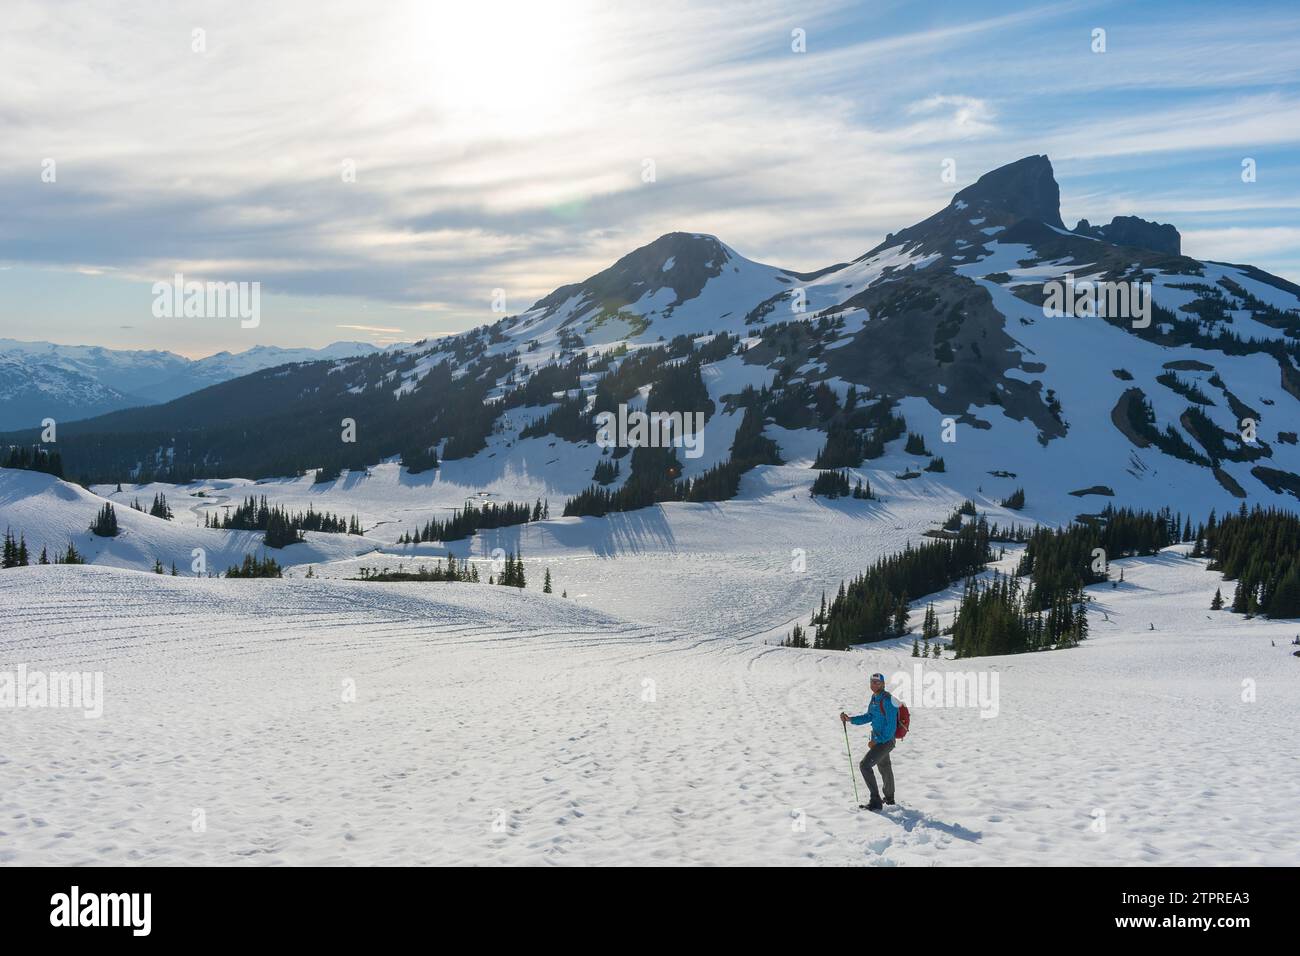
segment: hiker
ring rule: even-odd
[[[870,724],[871,730],[867,754],[860,763],[860,769],[870,792],[870,802],[864,807],[869,810],[880,810],[882,806],[881,797],[872,767],[879,766],[884,792],[884,803],[893,805],[895,801],[895,790],[890,755],[896,744],[895,738],[898,716],[898,706],[886,689],[884,674],[876,673],[869,678],[872,694],[866,713],[851,717],[844,712],[840,714],[841,720],[856,725]]]

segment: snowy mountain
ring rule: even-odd
[[[142,400],[118,390],[93,377],[60,365],[27,361],[0,353],[0,427],[11,428],[30,426],[48,417],[60,421],[93,416],[117,409],[142,404]]]
[[[141,350],[116,350],[93,346],[72,346],[0,338],[0,429],[29,428],[48,416],[60,422],[88,418],[119,409],[164,402],[220,382],[286,363],[342,358],[380,351],[374,345],[358,342],[338,342],[320,349],[256,346],[241,353],[222,352],[195,361],[167,351]]]
[[[753,262],[714,237],[672,232],[583,281],[561,287],[520,314],[460,335],[324,365],[291,366],[227,381],[202,395],[72,424],[61,435],[68,473],[101,481],[292,475],[318,467],[362,469],[396,456],[453,460],[486,455],[526,472],[555,456],[554,447],[594,448],[594,413],[630,401],[672,410],[688,393],[707,398],[704,459],[668,464],[656,475],[644,459],[633,485],[654,485],[651,501],[673,497],[666,476],[698,477],[705,466],[728,464],[736,474],[771,467],[772,452],[734,461],[733,440],[749,405],[780,461],[857,469],[892,459],[908,431],[920,437],[900,474],[930,466],[959,494],[1006,496],[1021,485],[1046,513],[1074,513],[1112,503],[1183,506],[1198,513],[1248,500],[1285,503],[1300,495],[1300,452],[1293,426],[1300,385],[1300,287],[1249,266],[1198,261],[1182,255],[1175,227],[1118,216],[1108,226],[1064,228],[1058,187],[1047,156],[1031,156],[987,173],[929,218],[897,232],[855,259],[807,274]],[[1132,289],[1134,309],[1147,302],[1145,323],[1138,316],[1055,314],[1047,307],[1053,289],[1095,281]],[[338,421],[358,421],[356,442],[340,443]]]
[[[141,392],[152,401],[161,403],[212,385],[265,369],[291,363],[341,359],[372,354],[383,350],[371,344],[363,342],[336,342],[318,349],[302,348],[286,348],[258,345],[237,354],[225,351],[193,361],[179,373],[144,388]]]

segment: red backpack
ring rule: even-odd
[[[897,712],[895,739],[902,739],[906,736],[910,728],[910,713],[906,705],[897,701],[898,714]],[[885,714],[883,697],[880,703],[883,716]]]

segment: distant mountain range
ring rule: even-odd
[[[60,422],[88,418],[124,408],[163,403],[214,384],[287,363],[358,356],[380,351],[375,346],[360,342],[337,342],[320,349],[256,346],[240,353],[222,352],[195,361],[167,351],[141,350],[115,350],[93,346],[73,346],[0,339],[0,430],[32,427],[48,416]]]
[[[855,259],[806,273],[751,261],[711,235],[669,233],[631,252],[598,274],[555,290],[522,313],[458,335],[367,355],[250,374],[156,406],[115,412],[62,429],[59,447],[69,476],[103,481],[287,475],[323,467],[326,477],[398,456],[419,471],[439,460],[476,458],[525,472],[556,457],[559,441],[597,453],[595,415],[626,403],[706,415],[707,457],[694,462],[637,448],[615,475],[611,464],[591,474],[603,487],[573,513],[628,510],[689,493],[678,481],[708,477],[689,501],[732,496],[741,477],[765,464],[798,462],[811,471],[884,467],[906,480],[928,470],[959,493],[1017,500],[1020,489],[1061,513],[1119,503],[1153,507],[1177,503],[1199,514],[1252,499],[1293,505],[1300,496],[1300,286],[1252,267],[1185,257],[1176,227],[1131,217],[1067,228],[1060,215],[1059,188],[1047,156],[1030,156],[987,173],[932,216],[893,234]],[[1147,290],[1148,315],[1052,314],[1049,291],[1088,281]],[[355,441],[340,441],[342,420],[355,420]],[[33,440],[28,431],[0,437],[0,443]]]

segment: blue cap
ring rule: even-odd
[[[885,676],[881,673],[874,673],[870,676],[872,681],[879,681],[883,683],[885,682]]]

